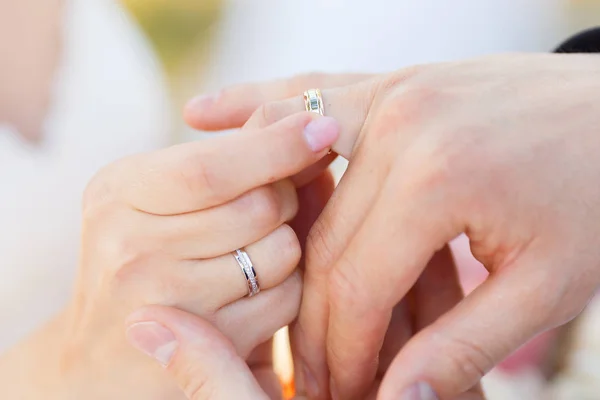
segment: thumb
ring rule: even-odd
[[[171,307],[149,306],[134,312],[127,320],[127,338],[134,347],[152,357],[167,369],[189,400],[220,399],[260,400],[268,398],[255,379],[244,360],[239,357],[230,341],[208,322],[186,312]]]
[[[536,266],[535,260],[523,260],[493,275],[455,307],[411,339],[399,353],[387,372],[380,389],[380,400],[412,398],[402,394],[411,391],[406,388],[415,382],[427,382],[441,399],[448,399],[454,397],[475,385],[491,368],[538,333],[565,322],[570,318],[570,311],[558,306],[566,299],[566,289],[561,289],[560,277]]]

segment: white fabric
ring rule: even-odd
[[[26,145],[10,127],[0,125],[0,324],[0,351],[13,344],[62,307],[69,298],[76,270],[79,241],[80,207],[81,194],[87,182],[100,167],[126,154],[148,150],[167,144],[169,106],[160,70],[148,47],[125,13],[111,0],[74,0],[68,3],[64,23],[63,57],[54,87],[54,97],[44,129],[44,142],[39,148]]]

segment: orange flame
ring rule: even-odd
[[[282,386],[283,394],[284,399],[289,400],[293,398],[295,394],[294,377],[294,369],[289,337],[289,332],[288,327],[284,327],[275,334],[273,342],[274,371],[278,376]]]

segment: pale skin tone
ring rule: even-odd
[[[567,322],[581,312],[600,284],[600,190],[600,136],[597,128],[600,124],[600,58],[592,55],[539,55],[496,56],[461,62],[415,67],[323,91],[327,114],[339,120],[343,133],[333,149],[350,160],[350,167],[324,211],[311,230],[307,244],[304,295],[294,342],[296,352],[314,378],[312,398],[327,398],[333,389],[341,399],[361,399],[370,389],[379,366],[378,357],[394,308],[406,301],[418,308],[452,292],[454,284],[446,280],[442,287],[425,286],[425,295],[412,300],[436,258],[450,270],[451,261],[443,246],[463,231],[469,236],[473,253],[490,271],[490,278],[469,296],[434,320],[422,324],[406,319],[410,337],[393,360],[380,389],[379,400],[413,398],[417,387],[430,386],[442,400],[453,398],[476,384],[484,373],[534,335]],[[265,102],[281,96],[289,81],[226,88],[218,97],[193,101],[187,111],[187,121],[200,129],[223,128],[239,123],[246,99],[261,95]],[[260,114],[271,123],[302,108],[300,96],[281,101],[270,101]]]
[[[327,149],[316,151],[309,149],[304,134],[306,125],[319,117],[301,112],[272,124],[253,123],[262,119],[263,109],[255,112],[248,111],[246,126],[237,134],[127,158],[105,168],[91,182],[84,196],[84,223],[80,272],[74,299],[59,316],[4,355],[0,361],[0,375],[4,392],[14,398],[102,398],[136,397],[152,399],[182,398],[196,382],[189,379],[188,386],[168,377],[163,368],[174,369],[162,358],[163,369],[129,347],[125,337],[152,345],[154,340],[136,329],[160,318],[148,311],[128,321],[127,335],[123,335],[123,324],[128,313],[138,307],[150,304],[162,304],[188,311],[187,318],[201,318],[212,323],[227,336],[237,354],[243,358],[266,394],[274,399],[281,395],[270,365],[269,344],[257,346],[295,317],[299,305],[300,283],[294,270],[300,256],[300,245],[333,190],[331,176],[321,170],[332,158],[325,156]],[[255,263],[264,291],[252,299],[243,299],[246,289],[240,271],[228,252],[245,244]],[[403,323],[396,323],[389,330],[389,339],[379,355],[385,362],[380,367],[381,377],[402,343],[397,337],[406,335]],[[321,148],[337,138],[336,122],[328,119]],[[249,152],[262,162],[245,163],[243,156]],[[445,310],[441,309],[430,307],[429,319]],[[293,218],[294,233],[284,222]],[[403,312],[397,312],[394,320],[402,322]],[[256,97],[257,103],[247,110],[256,110],[262,100]],[[369,396],[375,398],[377,385]]]
[[[249,126],[264,127],[303,109],[300,98],[277,103],[310,87],[334,88],[361,80],[366,83],[325,92],[328,113],[342,123],[342,137],[334,149],[351,160],[351,169],[312,232],[308,250],[308,278],[295,347],[316,380],[316,398],[329,394],[329,369],[342,399],[373,391],[369,378],[377,374],[376,354],[386,355],[392,365],[379,396],[397,398],[416,381],[428,383],[445,399],[472,386],[485,371],[533,334],[560,324],[577,314],[597,286],[596,239],[597,197],[592,182],[597,182],[597,122],[598,62],[595,56],[533,56],[415,68],[381,77],[315,76],[297,87],[287,82],[239,87],[226,90],[208,115],[196,114],[191,121],[204,129],[243,125],[261,102],[273,102],[252,117]],[[39,127],[45,114],[60,49],[61,1],[43,6],[26,2],[4,2],[2,30],[10,28],[24,10],[36,9],[36,23],[12,28],[31,38],[18,45],[32,48],[23,56],[3,60],[8,72],[2,86],[15,95],[0,104],[0,117],[17,126],[28,140],[39,140]],[[412,282],[429,280],[421,272],[427,261],[450,237],[461,231],[470,232],[476,255],[492,273],[491,281],[421,332],[419,324],[409,324],[407,342],[392,364],[392,353],[380,350],[391,312],[410,287],[419,313],[433,303],[432,296],[419,296]],[[63,352],[72,337],[63,335],[68,327],[77,326],[74,310],[84,308],[73,305],[0,359],[3,388],[14,398],[65,396],[64,373],[76,364]],[[152,395],[178,393],[160,369],[126,350],[118,351],[122,364],[139,366],[139,376],[120,375],[126,391],[129,379],[143,379]],[[76,398],[93,377],[93,385],[100,383],[96,371],[82,367],[70,392]],[[101,328],[111,332],[121,315],[131,308],[102,312],[109,322]],[[296,184],[309,182],[331,158],[297,176]],[[121,330],[114,329],[115,342],[99,348],[126,349]],[[460,298],[452,294],[447,301],[438,301],[438,315]],[[31,87],[21,91],[16,85],[26,71]],[[3,49],[14,45],[13,34],[0,38]],[[81,305],[95,291],[79,288]],[[508,324],[498,324],[510,317],[520,329],[506,330]],[[93,267],[82,266],[82,276],[96,273]],[[442,291],[455,294],[452,278]],[[110,369],[110,358],[93,367]],[[442,265],[451,266],[451,260],[441,252]],[[358,195],[346,195],[354,187],[360,187]],[[343,283],[365,282],[358,288]],[[29,74],[26,66],[39,66]],[[132,308],[141,302],[132,298]],[[421,171],[417,177],[407,171]],[[105,387],[114,390],[114,381]]]
[[[272,399],[273,397],[267,393],[256,378],[256,373],[237,353],[235,348],[229,340],[211,324],[200,318],[176,309],[168,307],[150,306],[137,311],[129,317],[128,324],[135,324],[139,321],[154,321],[169,332],[170,337],[177,342],[176,350],[170,357],[166,363],[166,371],[172,376],[174,381],[180,386],[189,400],[205,400],[224,399],[253,400]],[[480,398],[478,394],[468,393],[461,396],[455,400],[476,400]],[[378,381],[365,399],[376,399]],[[308,400],[306,396],[298,393],[294,400]],[[159,362],[164,365],[163,361]]]
[[[11,398],[88,399],[127,398],[163,399],[184,398],[181,391],[161,368],[130,347],[125,337],[135,338],[143,324],[129,329],[127,335],[122,334],[126,316],[140,306],[158,304],[175,307],[207,320],[227,336],[239,354],[253,367],[265,389],[275,398],[281,393],[274,375],[269,368],[271,362],[269,340],[276,330],[290,323],[297,315],[301,292],[301,278],[296,269],[301,256],[300,239],[288,223],[300,212],[307,221],[314,220],[332,189],[330,175],[321,174],[298,194],[292,180],[285,179],[322,159],[340,132],[335,120],[301,112],[262,129],[246,129],[235,134],[129,157],[106,167],[91,181],[84,195],[80,270],[73,299],[60,316],[0,358],[0,381],[4,394]],[[230,252],[244,246],[255,265],[262,289],[258,296],[246,299],[248,289],[240,269]],[[260,163],[246,163],[247,151],[259,158]],[[301,223],[294,223],[298,230],[306,232]]]
[[[78,398],[83,391],[88,399],[93,391],[100,398],[126,392],[144,396],[140,389],[147,390],[148,398],[179,393],[169,378],[165,380],[162,371],[129,351],[115,326],[118,321],[117,315],[127,312],[128,307],[116,306],[110,301],[89,300],[91,289],[80,282],[78,290],[81,295],[56,317],[6,353],[0,359],[3,393],[14,398],[48,398]],[[52,86],[61,55],[62,23],[64,8],[63,1],[59,0],[39,4],[30,0],[2,2],[0,18],[0,42],[3,70],[0,80],[4,95],[0,99],[0,120],[16,127],[25,141],[36,142],[42,140],[42,126],[51,100]],[[310,183],[298,191],[298,218],[293,225],[300,240],[307,234],[308,228],[321,210],[332,189],[331,177],[320,175],[323,166],[331,162],[331,156],[294,178],[296,185]],[[269,395],[277,396],[277,389],[273,383],[273,375],[269,367],[268,343],[246,360]],[[96,319],[106,316],[107,324],[90,321],[94,335],[79,332],[85,302],[103,305]],[[245,121],[262,102],[280,97],[255,98],[237,116],[239,121]],[[91,350],[99,332],[115,332],[107,335],[117,339],[112,342],[97,345],[104,350],[96,354]],[[328,85],[336,86],[365,78],[364,76],[328,77]],[[99,231],[95,234],[110,237],[116,232],[122,233],[122,221],[106,228],[104,235]],[[82,277],[91,274],[103,275],[101,266],[96,270],[82,262]],[[381,351],[382,358],[390,360],[397,347],[391,345]],[[286,304],[291,308],[294,302],[293,290],[287,288]],[[272,325],[283,325],[288,318],[272,317]],[[279,96],[288,97],[298,92],[287,86],[288,92],[280,91]],[[307,86],[328,86],[317,79]],[[91,233],[96,229],[97,222],[86,223]],[[91,362],[87,355],[102,354]],[[137,384],[141,379],[146,383],[142,389]],[[77,346],[84,346],[86,351],[80,351]],[[77,334],[70,334],[73,329],[78,330]],[[282,285],[295,286],[285,281]],[[391,329],[390,337],[396,336]],[[134,305],[140,301],[130,300]],[[397,329],[404,330],[398,323]],[[117,359],[111,358],[117,352]]]
[[[51,97],[53,79],[61,54],[63,0],[36,1],[32,0],[0,0],[0,63],[2,70],[0,77],[0,85],[2,92],[0,99],[0,121],[14,126],[24,139],[33,142],[41,140],[41,129]]]

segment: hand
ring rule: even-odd
[[[335,121],[307,113],[300,113],[270,126],[127,158],[103,169],[89,185],[84,198],[84,222],[80,273],[70,314],[69,340],[64,351],[65,382],[69,385],[69,398],[91,398],[91,393],[103,398],[174,398],[179,392],[155,365],[131,350],[122,334],[123,320],[133,310],[150,303],[173,306],[207,319],[228,337],[242,357],[257,365],[268,359],[268,352],[251,353],[258,345],[268,340],[277,329],[290,323],[296,316],[300,301],[301,283],[299,274],[294,272],[301,254],[298,238],[287,224],[298,212],[298,200],[293,183],[285,178],[316,162],[326,154],[329,146],[337,137],[338,127]],[[263,291],[254,298],[246,298],[248,288],[239,267],[230,252],[244,246],[253,261]]]
[[[251,369],[238,354],[233,344],[209,322],[191,314],[171,307],[150,306],[137,311],[128,318],[128,335],[133,345],[146,354],[151,356],[173,376],[175,381],[189,400],[225,399],[248,400],[270,399],[254,376],[263,374],[262,367],[258,366]],[[265,371],[270,374],[271,370]]]
[[[279,399],[281,396],[269,396],[258,383],[273,372],[269,369],[265,370],[264,366],[250,367],[237,353],[231,342],[209,322],[191,314],[174,308],[161,306],[148,306],[134,312],[127,320],[128,336],[133,345],[144,353],[152,357],[169,372],[189,400],[224,400],[233,399],[240,400]],[[461,397],[460,400],[474,400],[474,397]],[[375,399],[374,391],[367,399]],[[296,396],[295,400],[306,399],[302,396]]]
[[[441,398],[450,398],[474,386],[483,374],[519,346],[538,333],[564,323],[580,312],[599,285],[600,229],[599,157],[600,149],[598,96],[600,61],[593,55],[505,55],[455,63],[415,67],[338,89],[325,90],[326,113],[340,121],[343,135],[333,149],[351,159],[349,168],[329,204],[312,230],[307,249],[307,268],[297,342],[298,349],[315,378],[322,397],[328,389],[327,361],[340,399],[360,398],[377,372],[377,355],[382,345],[393,308],[422,280],[433,255],[461,232],[468,234],[473,254],[490,271],[490,278],[468,297],[420,330],[406,343],[392,364],[380,390],[380,399],[401,398],[416,385],[431,385]],[[298,109],[299,98],[269,104],[266,114],[283,117]]]

